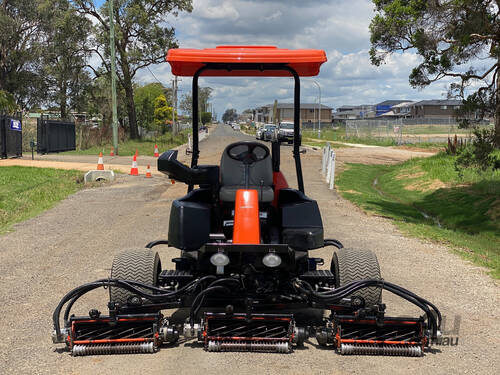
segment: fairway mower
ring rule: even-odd
[[[305,195],[301,164],[300,131],[300,76],[315,76],[326,59],[325,51],[279,49],[275,47],[238,47],[207,49],[170,49],[167,56],[174,75],[192,77],[193,135],[191,167],[179,163],[176,149],[163,153],[158,160],[158,169],[172,179],[188,185],[188,194],[172,202],[167,240],[151,241],[145,248],[123,251],[114,258],[110,278],[95,281],[76,288],[63,297],[53,314],[53,343],[64,343],[73,355],[156,352],[159,348],[177,345],[179,341],[195,340],[209,352],[244,351],[288,353],[315,338],[318,344],[345,355],[380,355],[421,356],[431,341],[440,336],[441,314],[432,303],[401,287],[382,279],[376,255],[369,250],[345,248],[339,240],[325,239],[322,220],[317,202]],[[294,132],[293,149],[298,189],[290,188],[280,169],[280,142],[272,141],[270,149],[261,142],[243,141],[230,144],[222,151],[220,165],[199,165],[198,114],[198,80],[200,76],[221,76],[294,77]],[[107,315],[95,309],[90,310],[88,316],[74,316],[71,312],[74,303],[85,294],[100,287],[110,289]],[[419,317],[386,317],[381,290],[392,293],[417,306],[424,313]],[[152,249],[159,244],[179,249],[172,260],[174,267],[162,269],[158,253]],[[326,247],[333,248],[330,269],[320,269],[324,259],[312,256],[313,251]],[[298,319],[297,310],[320,311],[320,320]],[[161,313],[168,309],[184,309],[185,315],[180,322]]]

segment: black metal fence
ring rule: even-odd
[[[74,122],[70,122],[51,120],[40,118],[37,122],[37,152],[44,154],[54,152],[60,152],[74,150],[76,149],[76,141],[75,124]]]
[[[0,158],[18,157],[22,157],[22,123],[21,118],[10,116],[4,115],[0,115]]]

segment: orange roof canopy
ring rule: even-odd
[[[319,74],[321,64],[327,61],[326,55],[323,50],[303,49],[296,50],[284,49],[280,49],[274,46],[217,46],[216,48],[194,49],[170,49],[165,60],[170,63],[173,75],[182,76],[193,76],[197,70],[207,64],[213,63],[226,64],[285,64],[292,68],[297,72],[299,76],[315,76]],[[200,76],[290,76],[291,72],[285,71],[252,69],[244,70],[219,70],[209,69],[202,72]]]

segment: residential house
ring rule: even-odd
[[[386,100],[375,105],[375,114],[377,117],[382,115],[385,113],[390,111],[392,107],[399,104],[404,102],[408,102],[408,100]]]
[[[321,110],[319,110],[319,105],[314,103],[301,103],[300,108],[300,120],[302,126],[310,127],[317,126],[319,116],[321,121],[321,126],[331,125],[332,121],[332,108],[328,106],[321,104]],[[274,104],[269,104],[255,109],[253,110],[254,116],[254,121],[267,123],[271,123],[275,122],[273,117],[274,113]],[[294,107],[293,103],[277,103],[276,123],[283,121],[287,121],[294,122]]]
[[[426,118],[443,119],[452,118],[456,116],[456,111],[461,108],[462,102],[461,100],[449,99],[444,100],[423,100],[418,102],[412,103],[410,109],[411,117],[416,118]]]

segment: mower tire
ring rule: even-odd
[[[376,254],[369,250],[355,249],[347,249],[343,248],[334,252],[331,264],[331,271],[335,276],[336,288],[341,287],[351,282],[366,279],[381,279],[380,269]],[[368,287],[357,291],[352,294],[363,298],[366,306],[378,304],[382,303],[382,292],[381,288],[373,287]]]
[[[141,248],[126,250],[121,252],[116,255],[113,261],[111,272],[111,278],[116,279],[137,281],[149,285],[156,286],[161,269],[160,259],[158,253],[148,249]],[[110,287],[110,300],[123,306],[127,304],[130,297],[134,296],[135,294],[122,288]],[[148,290],[143,290],[148,293],[152,292]]]

